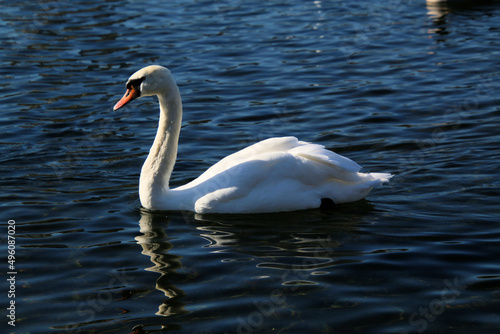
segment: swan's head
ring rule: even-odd
[[[169,90],[177,87],[168,69],[158,65],[152,65],[143,68],[131,75],[126,84],[126,88],[127,90],[125,94],[116,104],[112,110],[117,110],[130,102],[140,97],[165,94]]]

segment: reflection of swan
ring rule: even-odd
[[[469,9],[477,6],[489,4],[496,2],[493,0],[426,0],[426,3],[429,16],[436,18],[440,18],[448,14],[454,10],[460,10]]]
[[[193,215],[199,235],[209,242],[205,247],[211,253],[220,258],[222,262],[229,265],[236,262],[252,262],[250,268],[254,266],[259,269],[251,271],[252,278],[258,277],[263,278],[275,275],[280,279],[283,286],[311,284],[316,285],[322,279],[317,279],[316,275],[328,274],[335,266],[362,262],[357,255],[362,254],[356,244],[358,238],[357,225],[364,216],[370,217],[375,209],[366,201],[362,201],[359,215],[352,216],[352,208],[340,208],[334,218],[328,214],[323,214],[320,210],[273,214],[239,215]]]
[[[114,107],[115,111],[134,99],[144,96],[158,95],[160,105],[160,117],[158,130],[153,145],[141,171],[139,192],[141,203],[146,209],[157,210],[186,210],[201,213],[211,212],[230,213],[289,211],[319,207],[323,203],[340,203],[358,200],[366,196],[373,187],[387,181],[392,175],[384,173],[359,173],[360,166],[349,159],[327,150],[322,146],[299,141],[294,137],[271,138],[248,147],[221,160],[196,179],[186,185],[173,189],[169,189],[169,179],[175,163],[182,115],[182,103],[178,88],[168,69],[154,65],[143,68],[132,75],[126,84],[127,92]]]
[[[435,19],[439,19],[449,13],[449,9],[444,1],[428,0],[426,2],[426,5],[428,13],[428,14],[431,18]]]
[[[173,273],[178,269],[182,267],[179,256],[168,254],[168,252],[172,247],[171,243],[167,241],[167,236],[159,223],[155,229],[154,220],[154,215],[147,213],[143,213],[139,222],[140,226],[140,231],[143,235],[137,236],[135,239],[143,249],[142,254],[149,256],[155,265],[145,270],[161,273],[161,276],[157,279],[156,289],[162,291],[169,299],[159,306],[159,311],[155,314],[159,315],[168,316],[185,313],[184,304],[178,300],[185,295],[183,291],[173,285],[169,282]]]
[[[448,35],[450,33],[448,25],[448,19],[451,13],[456,13],[467,12],[473,10],[485,10],[485,5],[489,5],[500,2],[499,0],[427,0],[426,4],[428,15],[432,20],[435,28],[429,29],[428,33],[433,35],[435,34],[440,36],[436,41],[441,42],[445,41],[442,36]]]

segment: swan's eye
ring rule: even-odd
[[[140,91],[140,89],[139,89],[141,84],[145,79],[145,77],[142,77],[142,78],[130,80],[127,82],[126,87],[127,89],[131,89],[133,87],[138,91]]]

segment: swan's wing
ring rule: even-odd
[[[338,188],[341,193],[357,193],[371,187],[371,183],[364,186],[358,185],[365,174],[358,173],[360,166],[351,160],[328,150],[320,145],[301,142],[292,137],[285,138],[275,138],[257,143],[222,160],[207,171],[198,179],[192,182],[196,187],[191,188],[197,190],[195,208],[196,212],[258,212],[287,211],[306,208],[318,207],[322,197],[332,197],[331,190]],[[334,198],[338,201],[339,195]]]
[[[274,152],[285,152],[299,146],[305,144],[294,137],[281,137],[277,138],[272,138],[264,140],[247,147],[224,158],[212,166],[196,179],[176,189],[187,189],[202,183],[212,178],[219,173],[224,172],[232,168],[245,162],[255,160],[263,154]]]
[[[192,188],[196,190],[195,211],[203,213],[212,212],[277,212],[319,207],[322,198],[332,198],[340,203],[339,196],[356,194],[366,190],[370,185],[358,187],[362,175],[356,172],[358,166],[349,160],[345,160],[329,151],[317,151],[318,147],[314,145],[307,149],[308,144],[304,144],[307,148],[282,151],[266,152],[256,155],[251,159],[240,163],[221,172]],[[339,191],[340,195],[332,196],[331,191]]]
[[[292,149],[288,152],[297,158],[302,160],[303,164],[303,169],[308,171],[309,175],[307,178],[314,179],[318,179],[324,181],[328,179],[337,179],[346,182],[350,182],[357,181],[359,178],[358,172],[362,167],[350,159],[328,150],[322,145],[307,143],[304,144]]]
[[[355,162],[350,159],[336,153],[328,150],[324,146],[317,144],[305,143],[289,151],[289,153],[308,159],[312,160],[318,163],[325,164],[334,167],[339,170],[347,171],[352,172],[358,172],[360,169],[362,167]]]
[[[243,149],[224,158],[207,170],[196,179],[183,186],[178,187],[179,190],[186,189],[196,186],[212,178],[222,172],[227,173],[231,169],[233,176],[237,176],[239,170],[235,167],[247,162],[258,160],[275,160],[273,154],[282,153],[286,153],[296,158],[301,159],[303,163],[295,173],[302,174],[307,173],[304,179],[315,179],[334,178],[348,182],[353,180],[353,178],[357,179],[357,173],[362,167],[350,159],[328,150],[322,145],[300,141],[295,137],[290,136],[266,139]],[[291,165],[282,163],[281,170],[287,170]]]
[[[329,198],[338,203],[357,200],[364,197],[374,185],[387,181],[389,174],[368,174],[358,173],[361,167],[353,161],[326,149],[321,145],[302,142],[293,137],[284,137],[265,140],[250,146],[223,159],[209,169],[198,178],[189,183],[173,190],[185,191],[189,202],[193,201],[195,212],[261,212],[286,211],[318,207],[322,198]]]

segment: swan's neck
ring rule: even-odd
[[[144,207],[149,208],[158,207],[155,203],[162,200],[168,192],[169,188],[169,180],[175,164],[177,153],[178,142],[182,118],[182,104],[180,94],[175,83],[170,90],[158,95],[160,106],[160,115],[158,128],[156,136],[147,158],[142,168],[140,179],[139,192],[141,203]]]

